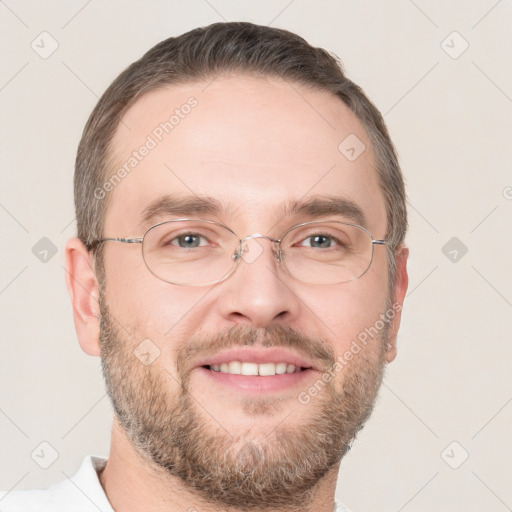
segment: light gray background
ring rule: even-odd
[[[2,244],[0,271],[1,352],[0,365],[0,489],[44,487],[74,473],[85,454],[108,455],[111,411],[101,376],[99,360],[85,355],[78,346],[64,280],[63,244],[75,233],[72,193],[74,155],[83,126],[99,96],[120,71],[158,41],[198,26],[224,20],[246,20],[291,30],[340,56],[350,77],[359,83],[382,111],[399,152],[408,188],[410,223],[410,286],[404,309],[398,359],[390,365],[375,412],[342,464],[337,496],[356,511],[512,511],[511,426],[512,201],[512,1],[391,0],[387,1],[250,1],[217,0],[124,2],[91,0],[38,2],[0,1],[0,41],[4,52],[0,74],[1,158],[0,217]],[[52,455],[44,440],[52,445],[59,456],[47,470],[40,467],[30,453]],[[45,236],[57,247],[56,255],[45,254],[37,243]],[[31,46],[48,52],[52,43],[45,30],[58,42],[58,49],[44,60]],[[454,236],[459,246],[447,245]]]

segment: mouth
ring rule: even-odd
[[[235,361],[230,361],[219,364],[205,365],[201,367],[212,371],[217,372],[235,375],[256,376],[260,376],[262,377],[287,374],[296,373],[311,369],[311,367],[296,366],[295,364],[287,362],[280,362],[276,363],[270,362],[266,363],[262,363]]]
[[[199,362],[197,367],[211,383],[216,383],[222,386],[228,386],[238,391],[254,393],[282,391],[304,382],[307,377],[314,375],[318,376],[319,372],[311,362],[288,350],[276,348],[262,349],[256,349],[252,347],[241,347],[233,350],[222,351],[211,357]]]

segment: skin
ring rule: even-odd
[[[165,194],[211,196],[232,208],[220,217],[199,214],[198,218],[222,221],[242,237],[257,232],[278,238],[289,226],[312,219],[303,216],[284,219],[279,210],[286,201],[335,194],[353,200],[363,211],[373,238],[382,239],[386,232],[386,210],[374,167],[374,157],[368,138],[359,120],[336,97],[275,78],[233,75],[208,82],[173,86],[143,95],[126,113],[115,137],[113,155],[116,170],[161,122],[192,95],[199,103],[112,191],[103,236],[141,236],[148,227],[141,225],[141,211],[153,200]],[[344,353],[360,332],[374,324],[386,307],[388,278],[385,247],[376,247],[372,265],[362,278],[339,285],[310,285],[295,280],[279,268],[268,241],[260,242],[265,251],[251,264],[242,263],[228,280],[212,286],[188,287],[161,282],[148,271],[142,259],[139,245],[108,242],[105,248],[106,301],[117,326],[135,345],[149,337],[162,351],[153,367],[168,370],[167,388],[170,395],[178,391],[177,354],[192,336],[211,335],[236,326],[248,326],[259,329],[279,325],[294,328],[312,337],[323,339],[336,356]],[[206,511],[220,510],[140,456],[117,421],[113,422],[110,458],[99,478],[115,510],[181,511],[190,510]],[[264,414],[243,406],[243,399],[212,385],[197,372],[190,371],[189,391],[207,408],[208,416],[218,420],[229,433],[251,431],[251,440],[264,444],[267,435],[284,420],[290,429],[307,421],[316,409],[297,404],[297,391],[280,393],[279,405]],[[66,244],[67,275],[66,280],[72,302],[75,325],[81,347],[88,355],[101,356],[98,296],[99,288],[92,257],[76,237]],[[310,510],[332,512],[338,467],[333,467],[314,489]],[[407,288],[407,247],[397,249],[397,271],[392,302],[402,304]],[[356,134],[367,147],[361,156],[351,163],[339,152],[338,145],[348,134]],[[390,323],[386,364],[396,357],[396,336],[400,322],[399,311]],[[334,390],[343,391],[345,372],[338,372],[333,382]],[[378,365],[378,350],[372,351],[365,364]]]

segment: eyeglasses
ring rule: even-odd
[[[366,273],[372,263],[374,245],[387,245],[387,240],[375,240],[367,229],[361,226],[335,220],[329,221],[314,221],[297,224],[285,231],[279,240],[257,233],[241,238],[227,226],[211,220],[177,219],[159,223],[149,228],[142,237],[128,238],[101,238],[92,242],[90,250],[100,243],[110,241],[128,243],[140,243],[142,247],[142,257],[149,271],[162,280],[172,284],[188,286],[204,286],[221,282],[233,274],[240,262],[253,263],[263,251],[263,247],[256,239],[265,239],[272,242],[274,256],[288,274],[300,281],[312,284],[340,284],[357,279]]]

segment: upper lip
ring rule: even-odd
[[[265,348],[243,347],[236,347],[234,348],[222,350],[211,356],[200,359],[195,366],[198,367],[209,365],[219,365],[222,363],[228,363],[232,361],[249,362],[261,364],[264,363],[284,363],[293,364],[297,367],[312,369],[316,369],[312,362],[287,349],[277,347]]]

